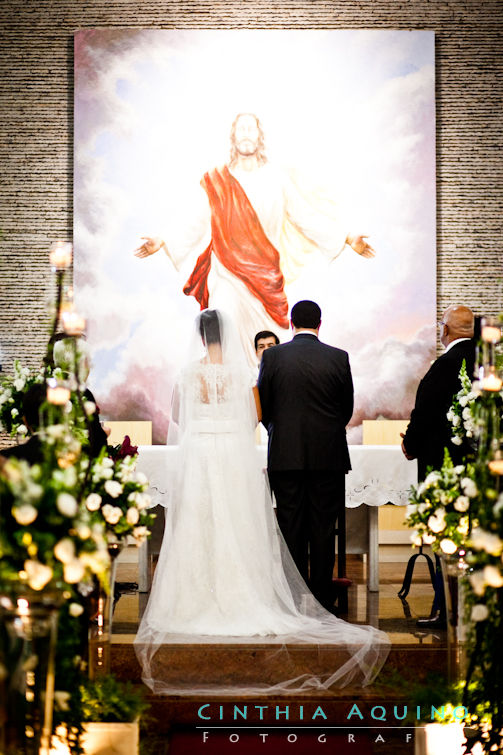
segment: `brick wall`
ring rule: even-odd
[[[1,305],[0,314],[0,342],[5,370],[10,370],[13,358],[19,357],[26,364],[37,365],[44,350],[48,327],[47,303],[51,285],[47,261],[49,243],[56,238],[72,238],[73,31],[86,27],[226,28],[359,28],[428,29],[436,31],[437,100],[438,312],[451,303],[467,302],[479,313],[493,313],[501,310],[502,216],[501,116],[503,80],[501,49],[503,4],[499,1],[453,0],[300,0],[294,1],[221,0],[192,2],[185,0],[122,0],[4,0],[0,6],[0,227],[4,233],[0,245]]]

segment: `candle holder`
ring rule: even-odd
[[[497,317],[483,317],[481,320],[481,337],[484,342],[495,344],[499,343],[501,340],[501,323]]]
[[[86,326],[86,319],[76,311],[73,306],[71,306],[61,312],[61,321],[64,332],[70,336],[80,336],[84,334]]]
[[[51,248],[49,255],[50,264],[55,271],[62,271],[68,269],[72,262],[72,244],[69,242],[64,242],[59,240],[54,242]]]
[[[65,406],[70,399],[71,395],[69,387],[65,381],[54,378],[50,378],[46,380],[47,388],[47,399],[48,403],[58,406]]]
[[[480,385],[483,391],[494,392],[499,392],[503,386],[503,381],[499,375],[494,365],[491,365],[483,368],[483,375],[480,381]]]

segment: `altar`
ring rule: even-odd
[[[377,592],[379,588],[378,525],[378,508],[387,503],[404,507],[408,501],[410,486],[417,481],[416,464],[406,460],[399,445],[351,445],[349,449],[352,467],[346,478],[346,553],[351,554],[367,554],[367,585],[370,592]],[[152,505],[163,504],[173,483],[178,457],[178,446],[154,446],[139,446],[137,470],[143,472],[149,480]],[[141,547],[139,555],[139,590],[144,593],[148,588],[148,553],[146,544]],[[256,451],[265,471],[267,463],[267,446],[257,446]]]

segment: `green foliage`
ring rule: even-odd
[[[94,681],[88,680],[81,685],[81,690],[83,721],[88,722],[133,722],[145,712],[150,706],[145,699],[143,689],[134,687],[131,682],[121,683],[112,675],[100,677]]]

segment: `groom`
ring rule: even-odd
[[[297,567],[318,600],[329,610],[333,609],[332,578],[335,559],[335,525],[338,514],[345,503],[345,473],[351,469],[345,429],[353,410],[353,382],[347,352],[321,343],[318,338],[322,310],[313,301],[300,301],[291,309],[291,324],[294,334],[293,341],[265,350],[261,362],[258,385],[262,407],[262,421],[268,431],[268,471],[270,483],[276,499],[278,523]]]

